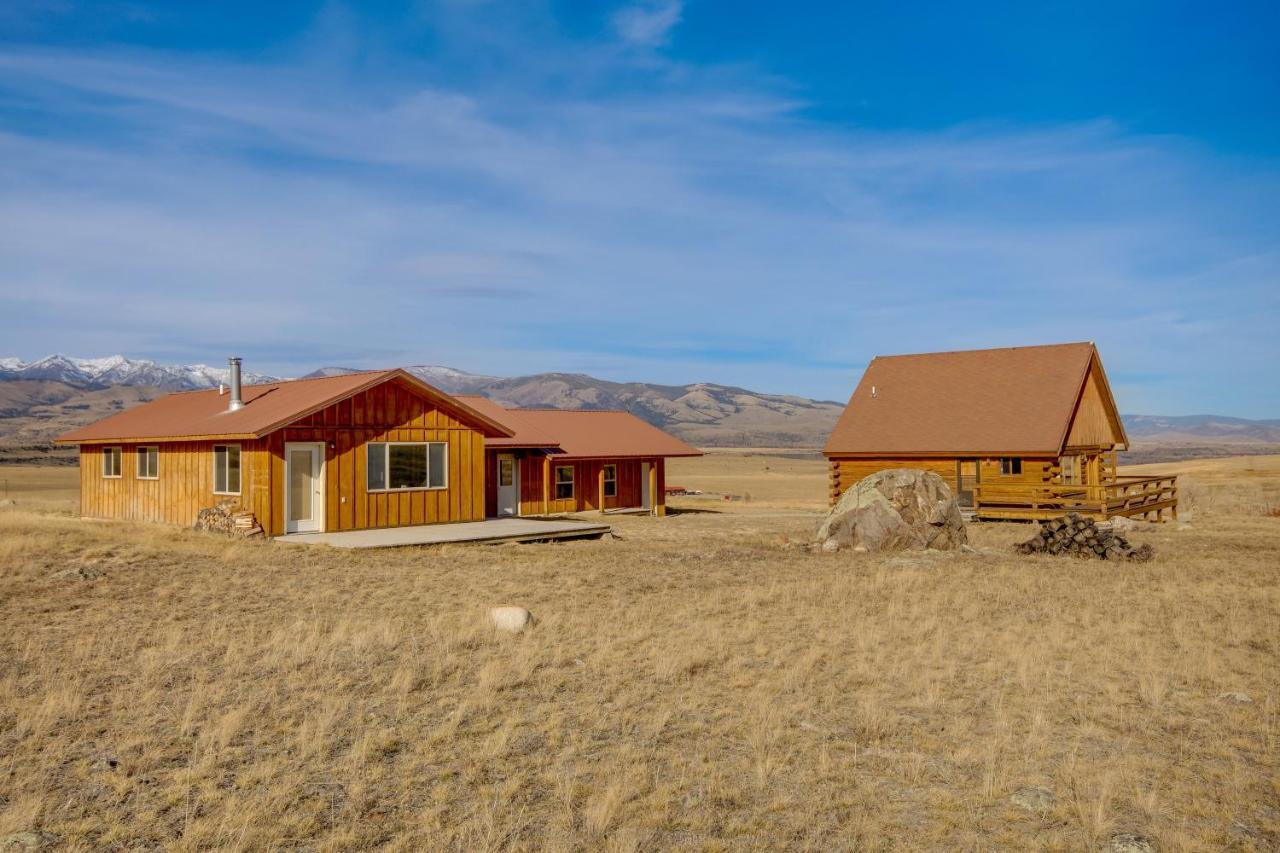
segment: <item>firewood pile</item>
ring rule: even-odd
[[[195,529],[221,533],[225,535],[247,538],[261,537],[266,534],[252,512],[240,509],[237,499],[230,499],[218,502],[215,506],[202,509],[198,512]]]
[[[1132,546],[1123,535],[1107,526],[1099,525],[1092,520],[1074,512],[1062,517],[1041,521],[1037,534],[1027,541],[1016,544],[1014,549],[1022,554],[1070,555],[1085,558],[1144,561],[1150,560],[1154,553],[1150,545]]]

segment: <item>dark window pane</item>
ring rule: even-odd
[[[215,446],[214,451],[214,492],[227,492],[226,464],[227,448],[224,446]]]
[[[572,466],[557,466],[555,470],[556,490],[556,499],[568,499],[573,497],[574,493],[573,489],[574,469]]]
[[[367,489],[372,490],[381,490],[386,488],[386,445],[382,443],[369,443],[367,447]]]
[[[444,488],[447,484],[448,465],[447,460],[447,451],[448,445],[444,443],[430,443],[429,485],[433,488]]]
[[[240,483],[240,448],[237,446],[227,446],[227,491],[233,493],[240,493]]]
[[[427,486],[427,447],[423,445],[393,445],[388,445],[388,471],[389,489],[422,488]]]

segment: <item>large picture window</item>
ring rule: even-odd
[[[603,467],[604,493],[604,497],[616,497],[617,493],[617,465],[606,465]]]
[[[137,450],[137,460],[136,475],[138,479],[158,479],[158,472],[159,450],[158,446],[139,446]]]
[[[368,443],[367,448],[367,490],[372,491],[388,491],[426,489],[443,489],[447,487],[448,445],[444,442],[410,443],[388,443]]]
[[[239,445],[214,445],[214,492],[220,494],[241,494],[241,449]]]
[[[103,477],[108,478],[117,478],[121,477],[121,472],[122,448],[118,446],[103,448]]]
[[[557,500],[570,499],[574,497],[574,466],[555,466],[555,496]]]

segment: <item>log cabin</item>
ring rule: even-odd
[[[702,452],[625,411],[532,409],[503,407],[483,397],[461,396],[462,401],[510,429],[515,435],[486,441],[486,509],[491,517],[558,514],[580,512],[647,512],[659,516],[665,515],[665,462],[667,458],[701,456]]]
[[[241,387],[239,359],[231,359],[230,388],[174,393],[62,435],[58,443],[79,445],[81,516],[192,525],[201,509],[229,501],[270,536],[475,521],[502,514],[531,515],[635,507],[664,515],[662,455],[697,455],[698,451],[626,413],[568,413],[582,416],[562,422],[551,413],[508,411],[483,399],[452,397],[399,368]],[[518,485],[519,503],[510,510],[508,476]],[[507,459],[520,459],[520,471],[509,471]],[[591,435],[599,429],[611,434],[606,439]]]
[[[1137,516],[1163,521],[1166,512],[1176,519],[1177,501],[1176,477],[1123,477],[1117,471],[1117,451],[1128,448],[1128,440],[1096,346],[1078,343],[878,357],[870,362],[823,450],[828,461],[831,504],[862,478],[886,468],[917,468],[937,472],[975,517],[994,519],[1039,519],[1074,511],[1090,517]]]

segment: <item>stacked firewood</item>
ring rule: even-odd
[[[229,499],[220,502],[214,506],[202,509],[198,512],[195,529],[221,533],[232,536],[251,538],[264,536],[265,532],[256,519],[255,515],[250,511],[240,509],[237,499]]]
[[[1087,558],[1145,561],[1151,559],[1154,552],[1150,545],[1132,546],[1123,535],[1108,526],[1096,524],[1092,519],[1071,513],[1062,517],[1041,521],[1037,534],[1030,539],[1014,546],[1019,553],[1028,554],[1072,555]]]

